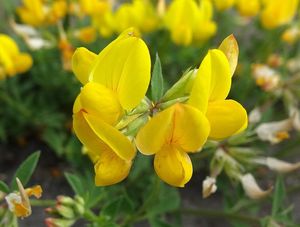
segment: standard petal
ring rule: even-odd
[[[209,122],[203,113],[197,109],[191,106],[183,104],[177,104],[173,107],[175,108],[173,115],[172,126],[173,130],[172,137],[170,143],[175,144],[183,149],[183,150],[191,152],[198,151],[203,146],[206,141],[209,134],[210,128]]]
[[[94,167],[95,173],[95,182],[96,186],[105,186],[114,184],[118,183],[127,177],[129,173],[132,163],[131,161],[127,161],[122,159],[112,151],[111,150],[107,150],[103,152],[102,151],[101,155],[96,163]]]
[[[132,160],[136,153],[136,151],[130,140],[115,128],[105,122],[100,118],[91,114],[88,114],[83,111],[81,111],[85,120],[86,120],[89,126],[93,131],[98,138],[102,141],[121,158],[128,161]]]
[[[208,51],[211,58],[211,74],[210,89],[210,93],[209,100],[212,101],[219,100],[225,100],[230,90],[231,85],[231,81],[230,68],[229,63],[224,53],[217,49],[216,49]]]
[[[87,49],[83,47],[79,47],[81,48],[77,48],[72,58],[72,68],[74,73],[77,78],[82,84],[86,84],[89,80],[90,73],[95,62],[97,57],[97,55]]]
[[[82,107],[86,112],[94,115],[99,117],[107,123],[111,125],[115,125],[120,118],[123,113],[122,107],[121,106],[115,93],[111,90],[100,84],[92,82],[88,82],[82,89],[80,95],[80,102]]]
[[[237,102],[233,100],[221,100],[209,103],[207,112],[206,116],[210,123],[211,129],[209,137],[213,139],[223,139],[238,133],[245,129],[247,126],[248,119],[247,118],[247,113],[243,106]]]
[[[224,39],[219,47],[219,51],[220,49],[226,56],[230,65],[230,69],[231,75],[232,77],[234,73],[238,62],[239,49],[238,44],[233,34],[230,35]]]
[[[73,114],[73,128],[75,133],[80,141],[88,150],[91,156],[96,157],[100,155],[103,150],[107,150],[108,149],[106,144],[95,134],[88,124],[83,116],[83,112],[79,110],[79,112]]]
[[[229,63],[226,57],[223,52],[217,49],[213,49],[215,50],[210,50],[203,60],[199,68],[191,93],[188,103],[202,111],[204,113],[206,112],[207,108],[208,101],[223,100],[226,98],[230,90],[231,84],[230,68]]]
[[[211,58],[209,52],[204,58],[200,65],[195,80],[194,78],[194,82],[188,102],[188,104],[189,104],[195,107],[204,113],[206,113],[209,99],[210,89],[211,77],[212,73]]]
[[[177,149],[171,145],[165,145],[162,150],[155,154],[154,165],[155,170],[157,174],[162,180],[171,185],[177,187],[184,187],[187,182],[191,179],[193,170],[192,164],[190,159],[188,155],[183,151]]]
[[[138,133],[135,141],[136,145],[140,152],[146,155],[151,155],[157,153],[167,141],[170,137],[172,128],[172,121],[175,108],[172,106],[154,116],[149,122],[147,122],[145,126],[140,129]]]
[[[91,73],[91,80],[95,82],[100,83],[116,92],[123,108],[129,110],[137,106],[146,93],[150,80],[150,72],[151,64],[149,51],[145,43],[140,38],[133,36],[123,37],[124,38],[119,38],[106,47],[99,55],[97,58],[97,62]]]

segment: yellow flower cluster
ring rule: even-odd
[[[226,98],[230,90],[231,84],[231,78],[237,64],[238,52],[238,47],[234,37],[230,36],[224,40],[220,47],[209,51],[202,62],[187,91],[188,98],[181,102],[174,102],[169,107],[161,108],[150,105],[145,105],[145,96],[150,80],[151,62],[148,48],[142,39],[138,38],[138,33],[133,29],[129,29],[124,32],[97,55],[84,48],[77,49],[73,57],[73,71],[83,87],[74,104],[73,113],[73,124],[74,130],[79,139],[87,149],[95,165],[95,184],[101,186],[114,184],[121,181],[128,176],[134,158],[136,154],[136,146],[143,155],[155,155],[154,162],[154,168],[161,179],[171,185],[178,187],[182,187],[190,180],[193,170],[188,153],[199,152],[208,138],[217,140],[221,140],[244,130],[247,125],[247,114],[244,108],[237,102]],[[126,130],[126,126],[137,121],[137,130]]]
[[[30,55],[25,53],[20,52],[20,51],[15,41],[8,36],[0,33],[0,79],[4,79],[6,76],[11,77],[19,73],[21,73],[25,72],[32,67],[32,59]]]
[[[50,4],[45,4],[43,0],[24,0],[21,2],[23,2],[22,6],[21,6],[17,8],[17,12],[22,22],[29,25],[35,26],[39,26],[47,24],[53,24],[55,23],[66,15],[67,11],[67,1],[65,0],[55,0]]]
[[[216,9],[221,11],[226,10],[235,6],[239,13],[243,16],[249,17],[254,16],[260,13],[260,18],[262,26],[268,29],[272,29],[277,27],[288,23],[292,20],[295,15],[298,8],[299,0],[288,0],[284,1],[280,0],[253,0],[249,1],[245,0],[210,0],[215,5]]]

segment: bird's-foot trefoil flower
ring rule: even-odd
[[[129,29],[124,32],[97,55],[84,48],[77,49],[73,57],[73,71],[80,82],[84,85],[74,104],[73,113],[73,124],[74,130],[79,139],[84,145],[94,158],[95,166],[95,184],[101,186],[115,184],[127,177],[136,151],[132,141],[120,131],[116,126],[125,113],[137,107],[144,97],[150,81],[150,71],[151,65],[149,52],[147,46],[138,36],[134,29]]]
[[[171,3],[167,9],[164,19],[164,23],[167,29],[170,31],[172,40],[177,44],[186,46],[192,43],[196,43],[203,42],[213,36],[216,32],[216,24],[212,20],[213,10],[211,2],[207,0],[203,0],[199,3],[193,0],[176,0],[171,2]]]
[[[219,49],[210,50],[203,60],[199,68],[193,85],[188,103],[203,112],[206,116],[210,124],[210,128],[211,128],[209,136],[211,139],[220,140],[236,134],[244,130],[248,125],[247,113],[241,104],[234,100],[226,99],[231,87],[231,79],[236,66],[238,54],[237,44],[232,44],[236,42],[233,36],[230,36],[224,40]]]
[[[18,187],[19,191],[17,192],[13,192],[9,194],[5,197],[7,203],[10,211],[14,213],[17,217],[21,217],[22,218],[27,217],[32,214],[31,213],[31,207],[29,197],[31,196],[35,196],[36,198],[40,198],[42,193],[42,189],[39,185],[32,187],[24,189],[23,185],[22,184],[18,178],[16,178],[16,180]]]
[[[154,165],[156,172],[161,179],[173,186],[182,187],[189,181],[192,175],[192,166],[187,152],[199,152],[209,136],[212,139],[220,140],[243,131],[247,125],[247,114],[244,108],[237,102],[233,100],[225,100],[229,92],[231,84],[231,78],[237,64],[238,50],[237,43],[233,36],[231,36],[224,40],[219,49],[212,50],[206,55],[199,68],[196,75],[192,71],[184,76],[180,83],[175,84],[163,98],[169,97],[176,98],[173,100],[179,100],[175,93],[177,92],[183,94],[190,93],[189,97],[182,100],[183,103],[176,103],[157,113],[138,133],[135,141],[138,148],[143,154],[150,155],[155,154]],[[172,101],[164,100],[172,103]],[[160,128],[159,132],[156,128]]]
[[[284,1],[280,0],[267,0],[263,1],[263,10],[262,10],[260,19],[263,26],[268,29],[271,29],[287,24],[292,20],[295,15],[298,8],[298,0],[288,0]]]
[[[8,36],[0,33],[0,79],[2,79],[8,76],[9,77],[13,76],[19,73],[23,73],[30,69],[32,65],[33,61],[30,55],[29,54],[20,52],[20,51],[15,41]]]

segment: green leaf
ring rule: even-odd
[[[162,183],[160,189],[158,198],[155,198],[155,202],[154,200],[152,204],[151,202],[151,206],[147,206],[147,214],[152,216],[169,212],[173,211],[179,208],[180,204],[180,196],[178,190]]]
[[[162,72],[161,63],[158,54],[156,54],[156,59],[153,70],[152,74],[151,83],[151,90],[152,100],[156,102],[157,101],[163,96],[164,88],[164,82]]]
[[[65,176],[68,182],[75,193],[83,197],[84,197],[84,190],[83,185],[81,179],[77,175],[69,173],[65,173]]]
[[[32,154],[20,165],[15,173],[15,174],[11,183],[11,186],[12,190],[17,190],[16,178],[19,178],[23,185],[25,186],[28,182],[34,171],[37,165],[40,155],[40,151],[37,151]]]
[[[10,191],[8,185],[4,182],[0,180],[0,191],[4,192],[5,193],[9,193]]]
[[[284,204],[284,200],[286,196],[285,187],[282,174],[281,175],[277,177],[274,194],[273,195],[272,212],[272,217],[275,217],[278,212],[280,212],[280,211]]]
[[[107,216],[111,218],[111,219],[115,219],[123,214],[128,214],[134,211],[134,206],[132,202],[129,198],[128,196],[122,195],[116,198],[117,199],[110,200],[110,202],[104,206],[101,212],[101,215]]]

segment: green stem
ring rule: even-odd
[[[57,203],[56,202],[55,200],[42,200],[32,199],[31,201],[30,199],[30,204],[33,206],[37,206],[48,207],[53,206]]]
[[[86,209],[83,215],[83,217],[89,221],[94,222],[98,222],[99,218],[89,209]]]
[[[213,218],[224,218],[229,220],[233,220],[245,222],[251,224],[259,225],[260,223],[260,218],[254,217],[255,216],[250,216],[234,213],[228,213],[220,211],[205,209],[182,209],[180,210],[182,214],[198,216],[202,217]]]

